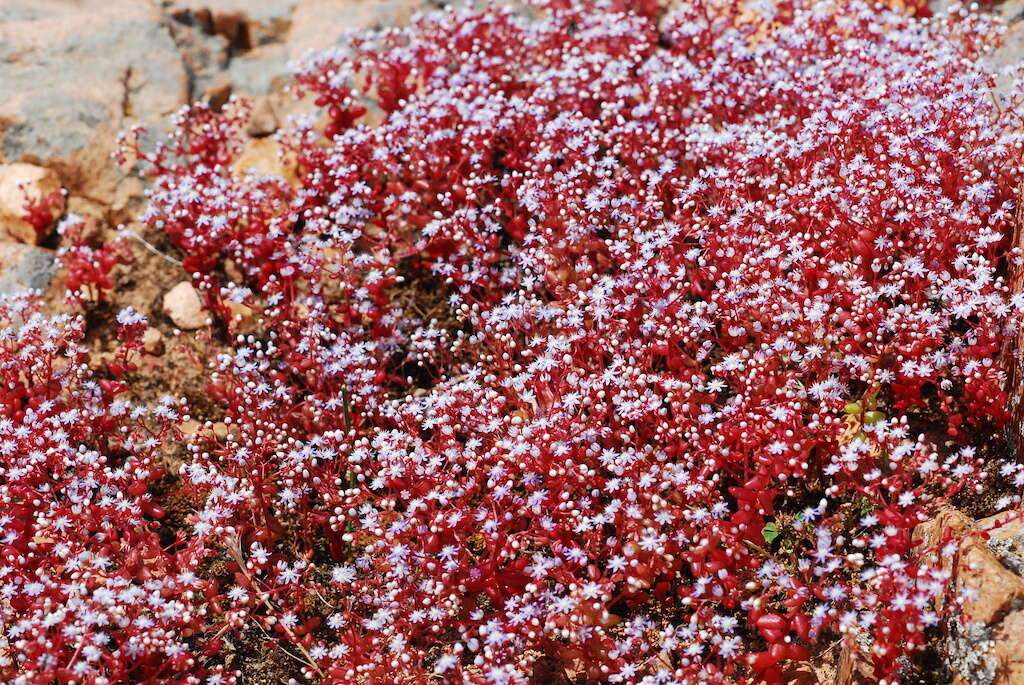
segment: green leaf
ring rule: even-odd
[[[779,535],[781,531],[778,525],[773,522],[767,522],[762,531],[762,535],[766,542],[769,543],[773,542]]]

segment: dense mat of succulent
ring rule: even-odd
[[[938,550],[917,549],[910,533],[940,502],[995,475],[1022,484],[1019,466],[983,462],[968,438],[998,429],[1008,418],[1000,351],[1024,302],[1007,287],[1023,137],[1012,103],[994,94],[980,57],[999,29],[964,9],[929,19],[860,2],[686,2],[665,14],[653,3],[548,1],[521,13],[498,6],[424,16],[408,29],[387,29],[302,61],[295,78],[328,119],[296,119],[280,133],[283,176],[238,168],[246,104],[183,110],[168,146],[147,153],[127,137],[124,150],[153,178],[146,222],[179,249],[223,344],[209,359],[208,396],[222,406],[227,430],[194,435],[180,478],[197,503],[188,525],[170,528],[148,489],[162,475],[151,457],[189,414],[177,399],[147,408],[123,401],[146,319],[129,310],[119,317],[124,348],[105,374],[93,374],[82,361],[80,319],[42,317],[29,297],[3,302],[1,452],[3,675],[12,682],[232,682],[238,675],[225,654],[253,636],[290,657],[295,679],[337,683],[527,682],[537,658],[598,682],[781,682],[788,667],[844,634],[855,638],[879,682],[892,682],[945,609],[954,606]],[[113,249],[64,251],[75,286],[107,287]],[[914,417],[926,410],[942,421],[943,441],[919,436]],[[260,323],[242,332],[235,316],[239,303],[259,313]],[[384,113],[378,125],[361,124],[368,104]]]

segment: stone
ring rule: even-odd
[[[233,172],[238,176],[243,176],[253,173],[280,177],[294,186],[298,181],[294,164],[282,159],[280,143],[271,138],[255,138],[248,140],[242,152],[236,159],[232,165]]]
[[[225,274],[233,284],[240,284],[244,283],[244,278],[238,266],[232,258],[226,258],[223,263]]]
[[[252,111],[246,129],[246,133],[252,137],[264,137],[272,134],[278,129],[278,121],[272,104],[269,97],[265,96],[259,96],[254,99],[252,105]]]
[[[91,226],[96,226],[106,221],[107,207],[87,199],[80,196],[71,196],[67,198],[66,209],[66,216],[69,220],[72,216],[79,217]]]
[[[212,17],[206,12],[193,12],[188,9],[170,12],[171,21],[166,24],[185,65],[189,79],[188,101],[195,100],[198,94],[206,92],[216,84],[231,61],[231,46],[225,37],[213,33]]]
[[[270,0],[266,2],[232,1],[174,0],[167,9],[173,20],[171,30],[189,67],[195,92],[205,92],[221,78],[226,78],[238,95],[267,95],[285,80],[288,56],[283,39],[288,31],[293,0]]]
[[[232,94],[233,88],[231,83],[224,79],[218,79],[212,86],[205,91],[202,98],[210,107],[214,112],[220,112],[229,100]]]
[[[0,243],[0,294],[4,295],[31,289],[32,290],[45,291],[56,274],[57,268],[55,253],[51,250],[18,243]]]
[[[1024,611],[1018,611],[1007,616],[993,635],[993,644],[991,650],[991,656],[995,663],[995,678],[992,685],[1024,685]]]
[[[253,309],[243,304],[228,299],[223,302],[229,313],[231,319],[230,326],[231,330],[240,333],[246,334],[252,332],[256,327],[256,314]]]
[[[947,531],[953,536],[961,535],[973,529],[973,521],[954,508],[946,506],[939,510],[937,514],[927,521],[918,525],[914,531],[913,536],[922,548],[929,549],[939,547]]]
[[[250,23],[244,11],[231,11],[210,13],[211,31],[216,35],[222,36],[228,43],[232,53],[244,52],[253,48],[253,43],[250,28]]]
[[[949,533],[959,544],[953,557],[943,557],[944,567],[953,572],[952,589],[954,595],[962,598],[962,603],[944,624],[944,658],[951,671],[953,685],[972,685],[976,683],[991,685],[1024,685],[1024,580],[1019,573],[1024,567],[1024,523],[1019,512],[1006,512],[974,522],[953,508],[944,508],[934,518],[915,528],[914,535],[922,550],[941,546]]]
[[[1000,514],[980,520],[976,524],[977,529],[988,537],[987,542],[988,547],[1004,566],[1019,576],[1024,576],[1024,521],[1022,521],[1022,512],[1005,512]]]
[[[960,551],[954,587],[960,595],[965,597],[962,608],[963,621],[991,626],[1013,609],[1024,606],[1024,580],[1003,565],[981,540],[972,537],[965,540]]]
[[[990,539],[1010,539],[1024,534],[1024,512],[1016,511],[1007,511],[977,521],[975,525],[976,530],[987,534]]]
[[[915,527],[914,539],[918,541],[920,549],[937,550],[946,539],[959,540],[959,547],[955,555],[954,582],[957,591],[968,596],[963,606],[963,622],[991,625],[1019,604],[1024,605],[1024,580],[1004,565],[991,547],[992,540],[1008,540],[1021,533],[1020,519],[1006,513],[975,522],[951,507],[942,508],[932,519]],[[943,567],[948,568],[950,564],[949,557],[943,557]]]
[[[34,165],[22,163],[0,165],[0,227],[5,235],[27,244],[38,244],[66,208],[59,179],[52,170]],[[38,230],[27,218],[26,201],[45,203],[43,218],[49,215],[49,221]]]
[[[918,544],[918,550],[930,550],[930,554],[937,555],[940,567],[948,571],[956,559],[956,554],[948,556],[942,554],[943,540],[948,539],[953,540],[971,531],[973,526],[973,521],[952,507],[942,507],[934,517],[916,526],[913,532],[913,538]],[[939,596],[935,601],[937,609],[941,609],[944,603],[943,597]]]
[[[142,343],[144,352],[153,356],[159,356],[163,354],[165,350],[163,335],[157,328],[151,326],[146,329],[143,335]]]
[[[289,70],[287,65],[288,59],[287,46],[283,43],[272,43],[259,46],[231,60],[225,71],[226,76],[240,95],[252,96],[256,95],[279,94],[282,102],[286,104],[295,102],[295,97],[283,92],[288,82]]]
[[[126,174],[109,160],[119,132],[139,122],[153,129],[162,125],[189,97],[188,78],[183,60],[167,27],[169,23],[157,3],[80,0],[71,4],[62,0],[7,0],[3,5],[11,18],[0,22],[0,42],[10,54],[0,62],[0,121],[6,122],[0,147],[4,161],[31,161],[57,170],[67,190],[109,205]]]
[[[297,59],[311,50],[319,50],[338,44],[346,32],[353,29],[368,29],[382,26],[406,24],[414,12],[424,9],[427,4],[421,0],[365,0],[359,3],[348,0],[304,0],[295,7],[292,13],[290,30],[286,39],[289,59]]]
[[[190,282],[184,281],[179,283],[166,293],[163,299],[163,311],[180,330],[194,330],[207,325],[208,316],[202,309],[201,301],[198,293]]]
[[[972,685],[976,683],[986,683],[990,685],[994,681],[997,665],[992,653],[993,646],[992,631],[989,627],[979,623],[969,623],[964,625],[955,615],[945,622],[944,628],[945,632],[943,644],[944,650],[944,660],[951,673],[953,685]]]
[[[245,0],[166,0],[162,2],[110,2],[106,0],[5,0],[0,7],[0,162],[26,161],[56,169],[69,193],[122,212],[117,222],[140,210],[141,187],[131,169],[109,164],[118,133],[140,123],[146,127],[142,146],[149,150],[169,126],[169,116],[186,103],[205,95],[216,104],[229,91],[242,96],[267,96],[258,103],[247,133],[255,138],[271,135],[283,118],[294,112],[298,101],[286,93],[288,62],[309,51],[336,45],[346,31],[407,22],[413,12],[439,3],[422,0],[272,0],[256,3]]]
[[[178,427],[181,432],[185,437],[189,438],[196,435],[203,425],[198,421],[194,419],[190,419],[179,424]]]
[[[985,57],[985,61],[996,74],[996,92],[1004,95],[1010,95],[1014,80],[1014,76],[1010,74],[999,74],[1000,70],[1006,67],[1020,64],[1024,59],[1024,3],[1020,0],[1011,0],[993,5],[992,11],[1007,25],[1007,31],[1002,37],[1001,44]],[[951,0],[942,0],[942,4],[952,4]]]
[[[171,11],[190,10],[194,12],[205,9],[213,15],[228,14],[244,14],[249,21],[264,24],[268,24],[281,20],[287,20],[297,0],[261,0],[257,3],[250,0],[173,0],[170,4]]]

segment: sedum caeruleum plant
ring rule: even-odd
[[[1014,95],[998,95],[982,58],[1003,30],[978,12],[833,0],[639,2],[538,0],[519,10],[493,5],[422,15],[408,28],[359,34],[296,65],[295,87],[311,106],[276,135],[283,174],[237,168],[250,108],[236,99],[219,114],[200,104],[177,113],[172,137],[155,150],[140,150],[136,131],[123,144],[152,180],[145,222],[174,245],[222,336],[206,361],[207,393],[223,410],[227,431],[202,430],[187,441],[188,459],[175,478],[196,497],[187,525],[168,538],[151,484],[162,476],[150,459],[190,411],[177,400],[135,407],[125,380],[92,378],[80,362],[78,318],[46,318],[25,298],[3,302],[0,500],[3,520],[0,672],[12,683],[244,683],[235,650],[245,635],[286,654],[297,683],[535,683],[540,663],[590,683],[782,683],[793,666],[843,639],[882,683],[895,683],[960,599],[948,583],[955,541],[923,549],[912,534],[943,503],[1001,481],[1009,486],[999,508],[1019,505],[1020,466],[984,459],[977,442],[1009,421],[1004,345],[1015,337],[1023,299],[1007,285],[1019,259],[1012,243],[1024,141]],[[130,310],[120,319],[126,365],[146,320]],[[233,313],[240,304],[258,312],[258,324],[243,331]]]

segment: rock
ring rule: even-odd
[[[954,685],[1020,685],[1024,684],[1024,611],[1016,611],[1009,614],[993,629],[976,623],[963,626],[958,620],[951,620],[948,629],[946,658],[953,675],[952,681]]]
[[[230,313],[231,322],[230,324],[231,330],[244,334],[252,332],[256,326],[256,313],[249,307],[243,304],[228,299],[223,302]]]
[[[107,207],[104,206],[82,197],[78,196],[71,196],[67,198],[66,209],[66,217],[70,218],[73,216],[79,217],[91,226],[98,226],[106,221],[106,217]]]
[[[352,29],[366,29],[387,25],[406,24],[414,12],[423,9],[426,3],[421,0],[367,0],[355,3],[350,0],[304,0],[295,7],[291,19],[291,26],[286,40],[289,59],[297,59],[310,50],[319,50],[338,44],[345,33]]]
[[[973,521],[963,514],[955,509],[947,506],[943,508],[932,518],[916,527],[913,534],[914,539],[925,549],[936,548],[940,546],[945,536],[955,537],[970,531],[973,527]]]
[[[52,170],[26,163],[0,164],[0,226],[6,235],[26,244],[37,244],[44,237],[65,208],[65,202],[58,177]],[[38,210],[34,214],[25,208],[28,201],[38,204]]]
[[[956,545],[955,555],[943,558],[943,567],[951,571],[953,595],[963,599],[960,608],[946,621],[943,642],[946,662],[953,674],[955,685],[971,685],[978,683],[1007,685],[1024,684],[1024,581],[1018,571],[1024,568],[1024,523],[1019,512],[1007,512],[974,522],[952,508],[948,508],[915,529],[914,536],[924,548],[938,548],[950,541]]]
[[[235,92],[244,95],[261,95],[270,93],[278,84],[283,85],[287,71],[287,52],[282,41],[288,31],[293,0],[270,0],[261,3],[193,0],[175,1],[168,7],[172,19],[171,30],[188,65],[194,86],[194,92],[205,92],[221,78],[226,78]]]
[[[253,46],[249,20],[244,11],[223,12],[209,13],[212,33],[223,37],[228,43],[233,54],[250,50]]]
[[[284,87],[288,84],[289,76],[287,46],[282,42],[259,46],[231,60],[225,73],[239,94],[246,95],[259,95],[274,94],[279,95],[282,103],[289,104],[295,102],[294,97],[284,93]]]
[[[106,370],[110,363],[114,361],[115,357],[115,353],[108,351],[94,351],[88,354],[88,365],[92,370],[97,371]]]
[[[230,257],[224,260],[223,265],[225,273],[234,284],[240,284],[244,283],[244,278],[238,266]]]
[[[871,637],[865,630],[842,638],[840,642],[829,648],[831,655],[819,654],[813,658],[812,662],[818,662],[819,666],[816,671],[819,678],[816,682],[834,685],[848,685],[877,682],[877,678],[874,674],[870,656],[871,648]]]
[[[1024,511],[1007,511],[979,520],[975,524],[975,529],[988,535],[990,539],[1008,539],[1021,536],[1024,532]]]
[[[0,61],[0,120],[7,122],[0,149],[6,162],[31,157],[58,171],[68,190],[103,204],[110,204],[124,175],[110,160],[118,132],[136,123],[159,125],[185,102],[189,92],[185,65],[168,30],[168,21],[156,3],[86,0],[70,3],[59,0],[7,0],[3,5],[11,18],[0,22],[0,43],[8,53],[7,59]]]
[[[1008,512],[977,521],[976,528],[988,537],[987,543],[988,547],[1004,566],[1019,576],[1024,576],[1024,523],[1020,512]]]
[[[335,45],[347,30],[406,22],[414,11],[432,4],[423,0],[269,0],[257,3],[244,0],[165,0],[161,2],[109,2],[105,0],[7,0],[0,4],[0,157],[0,162],[28,161],[57,170],[69,193],[120,211],[118,222],[139,211],[142,187],[129,171],[109,163],[118,133],[140,123],[148,129],[142,145],[149,149],[169,125],[168,117],[182,105],[207,93],[215,104],[229,91],[245,96],[269,96],[269,100],[259,101],[248,131],[253,138],[270,135],[281,119],[294,111],[296,101],[285,92],[288,62],[308,51]]]
[[[1005,512],[976,522],[972,527],[978,534],[965,539],[960,548],[956,577],[956,589],[966,589],[969,598],[963,605],[965,622],[980,623],[987,626],[993,626],[1008,613],[1024,607],[1024,581],[1017,571],[1024,568],[1021,546],[1024,541],[1024,527],[1018,512]]]
[[[179,429],[186,438],[190,438],[194,436],[198,433],[202,426],[200,422],[194,419],[190,419],[177,425]]]
[[[287,20],[297,0],[261,0],[257,3],[250,0],[173,0],[170,5],[172,11],[190,10],[194,12],[205,9],[214,16],[224,14],[242,14],[251,22],[262,24],[271,24],[277,21]]]
[[[166,293],[163,300],[163,311],[180,330],[194,330],[207,325],[208,318],[201,305],[201,301],[197,292],[189,282],[185,281],[179,283]]]
[[[963,618],[965,622],[978,623],[989,626],[993,625],[1014,608],[1024,607],[1024,580],[1001,564],[984,542],[973,537],[966,540],[961,547],[955,581],[955,587],[959,595],[966,596],[963,606]]]
[[[956,541],[973,528],[973,521],[952,507],[944,507],[932,518],[927,521],[916,526],[913,533],[913,539],[917,541],[921,550],[931,550],[932,554],[937,556],[940,567],[944,570],[950,570],[956,559],[956,554],[948,555],[943,553],[944,541]],[[940,595],[936,600],[936,608],[941,609],[943,605],[943,599]]]
[[[986,62],[993,72],[998,74],[996,78],[996,91],[1003,95],[1009,95],[1014,82],[1014,76],[1010,74],[999,74],[1004,67],[1017,65],[1024,61],[1024,3],[1020,0],[1010,0],[993,5],[992,10],[1007,25],[1007,30],[1003,37],[1000,45],[985,57]],[[941,4],[952,4],[950,0],[942,0]]]
[[[196,100],[198,94],[206,92],[216,84],[231,61],[231,47],[226,38],[213,33],[212,17],[205,11],[194,12],[186,9],[173,11],[169,14],[172,20],[167,25],[170,33],[181,55],[189,77],[188,101]]]
[[[249,136],[254,137],[262,137],[267,136],[275,132],[278,127],[278,121],[272,104],[268,96],[261,96],[254,99],[250,118],[247,124],[246,131]]]
[[[216,83],[206,90],[202,99],[209,104],[210,108],[215,112],[220,112],[231,96],[233,90],[231,83],[224,79],[219,79]]]
[[[991,652],[994,646],[991,629],[979,623],[969,623],[965,626],[955,615],[946,622],[944,641],[944,659],[951,673],[953,685],[972,685],[976,683],[993,683],[996,672],[996,662]]]
[[[281,147],[278,142],[269,137],[249,139],[242,152],[232,165],[233,172],[238,176],[242,176],[252,173],[281,177],[294,186],[297,182],[296,170],[294,165],[281,158]]]
[[[996,674],[992,685],[1021,685],[1024,681],[1024,611],[1019,611],[1011,614],[1004,619],[993,636],[993,644],[991,652]]]
[[[9,294],[29,289],[45,291],[58,270],[54,251],[18,243],[0,243],[0,294]]]
[[[154,356],[159,356],[163,354],[165,350],[164,340],[161,332],[154,327],[150,326],[144,331],[142,342],[144,351],[148,354]]]

